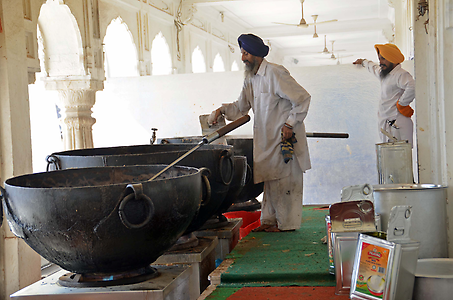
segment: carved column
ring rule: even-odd
[[[64,118],[63,125],[63,133],[64,149],[68,150],[89,148],[93,148],[92,126],[97,121],[91,116],[92,112],[92,108],[95,102],[95,90],[59,90],[59,97],[62,105]]]
[[[62,111],[63,121],[62,125],[64,148],[66,150],[71,150],[89,148],[93,148],[92,126],[97,121],[91,116],[92,112],[92,108],[95,103],[95,92],[103,89],[103,82],[92,80],[73,80],[62,79],[58,80],[46,80],[46,88],[59,91],[60,104]]]

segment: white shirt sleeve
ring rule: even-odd
[[[289,113],[288,119],[286,121],[287,125],[294,126],[296,123],[303,122],[307,114],[311,99],[311,95],[299,84],[295,80],[286,69],[282,69],[280,72],[276,73],[276,82],[277,80],[276,88],[277,86],[276,94],[283,99],[287,99],[291,102],[292,108]]]
[[[404,92],[400,98],[399,100],[399,104],[403,106],[406,106],[410,104],[415,98],[415,82],[413,78],[410,74],[410,73],[407,72],[401,75],[398,79],[397,86],[402,89],[404,90]]]
[[[237,101],[231,102],[233,103],[222,104],[220,110],[225,116],[228,121],[233,121],[247,114],[251,107],[251,102],[247,99],[252,99],[253,95],[253,91],[250,83],[249,85],[245,79],[243,88]]]
[[[369,72],[373,74],[378,78],[380,78],[380,73],[381,69],[380,69],[379,65],[371,61],[364,59],[362,63],[362,64]]]

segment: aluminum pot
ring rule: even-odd
[[[192,144],[169,144],[167,145],[145,145],[99,148],[75,150],[54,153],[48,156],[48,169],[87,168],[85,167],[104,166],[144,165],[157,164],[170,164],[193,148]],[[212,216],[216,213],[222,204],[229,190],[229,185],[232,181],[234,169],[233,156],[233,147],[225,145],[204,145],[176,164],[178,165],[199,168],[205,167],[210,175],[203,177],[206,183],[203,195],[203,202],[185,233],[187,234],[197,230]]]
[[[419,258],[448,257],[447,243],[446,202],[446,187],[432,184],[386,184],[384,185],[373,185],[374,193],[375,212],[381,216],[382,231],[387,231],[390,211],[394,206],[401,205],[408,205],[412,206],[412,222],[410,230],[410,238],[421,243],[419,251]]]
[[[419,259],[417,263],[415,274],[415,278],[413,296],[412,300],[425,300],[429,299],[442,300],[447,300],[452,298],[453,276],[453,258],[428,258],[426,259]]]
[[[226,136],[227,144],[233,146],[235,155],[246,156],[248,165],[247,169],[246,180],[245,185],[240,193],[236,197],[233,201],[233,203],[239,203],[254,199],[260,195],[263,191],[264,187],[264,183],[255,184],[253,180],[253,137],[231,136]],[[158,142],[162,144],[183,144],[187,143],[191,144],[195,144],[201,141],[202,137],[200,136],[187,136],[185,137],[176,137],[170,138],[158,139]]]
[[[149,165],[145,166],[111,167],[75,169],[25,175],[11,178],[5,181],[5,190],[2,189],[3,207],[10,227],[14,234],[22,239],[41,256],[66,270],[77,273],[118,273],[146,267],[171,247],[186,230],[197,211],[202,197],[202,178],[200,169],[179,166],[172,168],[162,176],[152,181],[148,181],[153,175],[163,169],[166,165]]]

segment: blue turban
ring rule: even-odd
[[[263,40],[259,37],[255,35],[251,34],[243,34],[239,36],[238,41],[239,47],[243,49],[247,52],[255,56],[260,57],[265,57],[269,52],[269,48],[268,46],[264,44]]]

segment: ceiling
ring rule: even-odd
[[[286,65],[309,66],[323,65],[346,64],[352,63],[356,58],[363,58],[376,59],[374,44],[392,41],[393,29],[394,9],[390,7],[387,0],[247,0],[195,0],[199,8],[205,6],[223,13],[225,17],[236,22],[250,32],[258,35],[269,44],[273,50],[277,49]],[[313,15],[318,15],[317,22],[321,22],[335,19],[339,21],[321,23],[316,26],[317,38],[313,37],[315,30],[313,24],[305,28],[288,25],[274,24],[279,23],[299,24],[302,14],[302,4],[304,18],[307,23],[313,23]],[[326,45],[330,53],[322,53]],[[332,40],[333,42],[333,50],[334,58],[332,58]]]

